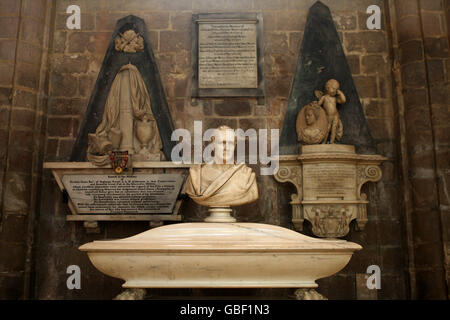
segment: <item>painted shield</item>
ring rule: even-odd
[[[110,153],[110,161],[113,169],[115,173],[119,174],[123,172],[125,169],[127,165],[128,161],[128,151],[115,151]]]

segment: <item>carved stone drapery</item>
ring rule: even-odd
[[[134,155],[134,160],[139,161],[157,161],[161,160],[161,152],[162,145],[156,122],[152,112],[149,94],[143,79],[138,69],[133,64],[128,64],[121,67],[112,84],[105,107],[105,109],[102,120],[94,133],[89,134],[89,145],[87,155],[87,159],[97,166],[103,166],[109,163],[110,156],[112,151],[126,151],[130,154]]]
[[[362,186],[368,182],[378,182],[382,176],[382,172],[379,166],[386,158],[379,155],[359,155],[355,153],[353,146],[339,145],[316,145],[312,146],[302,146],[302,155],[279,156],[280,167],[274,178],[279,182],[284,183],[289,182],[296,187],[297,193],[291,195],[292,215],[292,221],[296,230],[303,231],[303,223],[305,219],[311,222],[313,232],[317,237],[330,238],[343,237],[348,234],[351,221],[356,219],[357,225],[357,230],[364,230],[367,221],[367,195],[361,192]]]
[[[110,41],[94,87],[90,96],[89,102],[74,145],[70,159],[71,162],[85,162],[89,141],[89,134],[95,133],[103,118],[106,111],[106,104],[112,89],[112,85],[122,67],[128,64],[135,66],[144,83],[143,90],[137,95],[131,96],[137,98],[138,103],[125,103],[129,105],[138,106],[138,109],[149,109],[143,105],[150,106],[151,116],[147,113],[147,120],[140,114],[136,114],[133,129],[135,133],[141,131],[139,135],[141,139],[132,133],[134,147],[136,152],[131,162],[171,160],[171,152],[176,143],[171,138],[174,128],[158,66],[153,52],[146,25],[143,19],[133,15],[129,15],[117,21],[116,27],[112,33]],[[150,153],[149,157],[136,158],[141,150],[145,153],[148,135],[145,127],[153,127],[149,129],[155,133],[149,136],[154,137],[159,133],[158,144],[162,144],[162,152],[154,152],[150,150],[152,144],[152,140],[147,147]],[[109,133],[109,137],[100,137],[101,147],[106,146],[106,149],[110,149],[111,143],[119,143],[120,133],[113,129]],[[130,98],[131,95],[122,95],[123,98]],[[124,151],[129,147],[124,147],[117,151]],[[131,87],[137,88],[135,80]],[[102,155],[106,152],[93,152]],[[107,158],[104,164],[109,165]],[[160,156],[154,158],[152,154]],[[122,127],[116,128],[122,131]],[[126,140],[127,136],[121,138]],[[148,102],[146,97],[148,93]]]

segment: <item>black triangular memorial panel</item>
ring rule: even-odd
[[[280,141],[280,154],[298,154],[300,144],[297,142],[296,123],[297,114],[305,105],[317,99],[314,94],[315,90],[324,90],[325,83],[330,79],[335,79],[339,81],[341,90],[347,96],[347,102],[343,105],[339,105],[338,110],[345,129],[340,144],[355,145],[357,153],[372,154],[376,151],[374,145],[357,91],[329,8],[319,1],[310,8],[292,89]]]
[[[171,151],[175,143],[170,139],[173,129],[173,124],[158,69],[154,55],[148,37],[144,21],[136,16],[130,15],[118,21],[112,37],[93,91],[75,144],[72,151],[71,161],[79,162],[86,161],[86,153],[88,145],[88,134],[93,133],[101,122],[106,102],[112,83],[121,67],[126,64],[130,63],[136,66],[141,74],[147,88],[149,95],[153,114],[156,120],[163,146],[163,151],[167,160],[171,160]],[[115,50],[115,46],[114,39],[120,34],[132,29],[143,37],[144,41],[144,50],[139,52],[133,53],[119,52]]]

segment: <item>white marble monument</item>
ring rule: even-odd
[[[118,299],[142,296],[140,289],[145,288],[297,288],[296,296],[300,299],[324,299],[313,290],[318,286],[315,280],[333,275],[346,266],[354,252],[361,249],[359,245],[341,240],[334,241],[310,238],[288,229],[273,225],[250,223],[230,223],[229,208],[233,205],[248,203],[257,199],[258,194],[255,176],[252,170],[244,165],[227,164],[219,161],[227,159],[233,148],[234,140],[224,139],[217,146],[214,162],[190,170],[187,192],[197,203],[217,209],[222,215],[216,216],[217,211],[211,211],[211,215],[206,223],[184,223],[156,228],[126,239],[107,241],[95,241],[81,246],[80,250],[87,252],[91,261],[97,269],[106,274],[124,280],[123,288],[131,288],[129,292],[121,294]],[[224,132],[228,127],[221,127],[219,131]]]

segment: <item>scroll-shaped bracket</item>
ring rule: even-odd
[[[365,200],[367,199],[367,195],[363,193],[362,195],[361,191],[362,187],[365,183],[370,182],[377,182],[381,180],[382,176],[382,172],[381,168],[377,165],[369,164],[370,165],[367,164],[363,165],[359,165],[358,168],[358,186],[357,195],[360,200]]]
[[[275,178],[278,182],[283,183],[289,182],[293,184],[296,188],[297,192],[297,194],[292,194],[290,199],[294,202],[295,201],[300,201],[302,197],[301,180],[301,169],[299,166],[287,165],[285,166],[280,166],[279,171],[275,174]]]
[[[377,182],[381,180],[382,176],[382,170],[378,165],[374,164],[358,164],[357,187],[357,196],[359,200],[363,201],[367,201],[367,195],[361,192],[363,185],[369,182]],[[366,203],[361,203],[358,207],[356,222],[357,222],[356,227],[357,230],[360,231],[364,230],[366,225],[368,221]]]
[[[304,220],[303,213],[301,206],[302,194],[302,172],[301,167],[298,162],[296,156],[282,156],[279,160],[283,160],[277,172],[274,176],[276,181],[283,183],[290,183],[294,185],[296,189],[297,193],[291,195],[292,217],[292,221],[296,230],[301,231],[303,230],[303,224]]]

